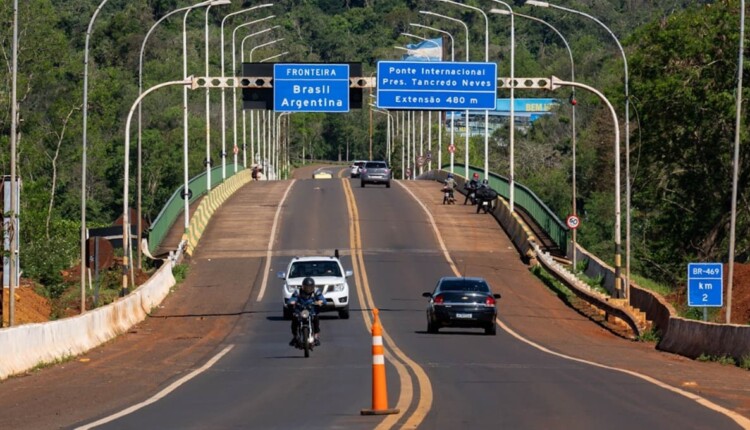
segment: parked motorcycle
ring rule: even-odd
[[[308,358],[315,344],[315,339],[313,331],[313,314],[314,310],[312,304],[311,306],[299,307],[295,309],[293,317],[297,319],[298,323],[296,337],[295,347],[304,350],[304,356]]]
[[[443,202],[444,206],[446,204],[455,204],[454,190],[452,188],[448,187],[443,187],[441,191],[444,193]]]

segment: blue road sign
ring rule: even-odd
[[[273,83],[274,97],[274,111],[281,112],[349,112],[349,64],[301,64],[279,63],[274,65],[274,79]]]
[[[697,307],[719,307],[723,306],[723,267],[721,263],[688,263],[688,306]]]
[[[497,77],[497,63],[480,63],[430,62],[380,61],[377,65],[377,107],[387,109],[442,110],[494,110],[496,105]]]

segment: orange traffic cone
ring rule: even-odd
[[[379,321],[378,314],[378,309],[373,309],[372,340],[373,367],[372,370],[372,409],[365,409],[361,410],[361,415],[378,415],[395,414],[399,413],[399,409],[389,409],[388,407],[384,351],[382,337],[382,328]]]

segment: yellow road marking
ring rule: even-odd
[[[407,410],[413,399],[413,385],[406,369],[401,362],[405,363],[416,376],[420,391],[419,401],[415,409],[401,428],[417,428],[425,418],[431,407],[433,396],[431,385],[429,379],[424,371],[417,363],[412,360],[397,346],[383,326],[383,337],[387,356],[399,373],[401,388],[397,407],[403,411]],[[360,305],[362,309],[371,309],[375,307],[362,254],[361,237],[359,226],[359,215],[349,181],[345,179],[343,181],[350,221],[350,243],[353,267]],[[398,415],[388,415],[375,429],[389,429],[395,425],[399,419]],[[362,314],[369,332],[371,326],[370,313],[364,312]]]

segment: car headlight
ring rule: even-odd
[[[341,284],[334,284],[333,287],[333,291],[336,292],[343,292],[345,289],[345,284],[343,283],[339,283]]]
[[[296,291],[297,287],[291,286],[287,284],[285,284],[286,289],[289,294],[293,294]]]

